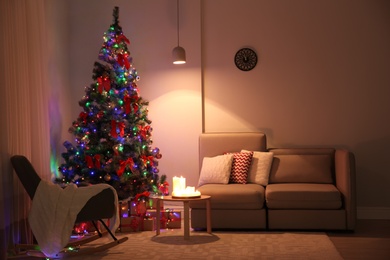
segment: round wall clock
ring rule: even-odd
[[[255,51],[249,48],[242,48],[236,52],[234,59],[235,64],[237,67],[237,68],[243,71],[249,71],[256,67],[257,61],[257,55]]]

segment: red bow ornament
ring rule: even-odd
[[[103,89],[107,92],[111,89],[111,86],[109,78],[107,77],[100,76],[97,80],[98,82],[98,90],[100,94],[102,93]]]
[[[124,41],[128,44],[130,44],[130,42],[128,38],[122,34],[122,35],[117,36],[116,38],[116,42],[118,43]]]
[[[127,93],[124,97],[124,103],[125,109],[125,113],[128,114],[131,112],[131,106],[130,108],[131,99],[129,95]]]
[[[118,170],[117,169],[117,174],[119,177],[123,175],[124,171],[128,165],[131,169],[133,167],[134,163],[134,162],[132,158],[128,158],[127,160],[123,161],[120,162],[120,166]]]
[[[150,126],[146,126],[144,127],[140,130],[140,134],[143,139],[146,139],[146,137],[150,129]]]
[[[146,165],[147,167],[148,161],[150,165],[153,166],[154,163],[153,162],[154,157],[152,156],[148,156],[142,155],[141,158],[144,164],[145,167]]]
[[[111,123],[111,136],[115,138],[118,136],[117,133],[117,128],[119,129],[119,133],[122,138],[124,135],[125,123],[123,122],[117,122],[114,120],[112,120]]]
[[[86,123],[88,115],[86,112],[82,112],[78,115],[80,116],[78,117],[82,119],[84,123]]]
[[[136,194],[135,198],[134,199],[137,203],[142,197],[149,198],[150,194],[150,192],[146,191],[144,191],[144,192]]]
[[[93,156],[86,155],[85,158],[88,168],[99,168],[97,169],[101,168],[100,160],[101,156],[98,154],[97,154],[92,157]]]
[[[128,58],[128,54],[124,54],[118,53],[117,56],[117,62],[118,62],[120,66],[125,66],[127,70],[128,69],[130,68],[130,64]]]
[[[119,127],[120,136],[123,137],[124,136],[124,132],[125,124],[124,122],[119,122],[118,124],[117,122],[118,129]]]
[[[168,195],[169,194],[169,190],[168,189],[169,184],[166,180],[164,183],[159,184],[159,187],[158,188],[160,192],[164,195]]]
[[[131,111],[131,106],[133,109],[133,111],[135,114],[138,110],[138,105],[135,103],[137,102],[139,98],[138,95],[133,95],[131,96],[127,94],[124,97],[124,102],[125,110],[126,114],[129,114]],[[131,105],[132,101],[134,103]]]

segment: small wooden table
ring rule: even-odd
[[[211,209],[210,200],[211,196],[207,195],[201,195],[200,197],[192,198],[184,198],[168,196],[165,196],[157,198],[156,204],[157,208],[156,225],[156,236],[160,234],[160,202],[163,201],[176,201],[183,202],[184,206],[184,239],[189,241],[190,235],[189,210],[189,204],[192,200],[193,201],[205,200],[206,204],[206,210],[207,232],[211,234]]]

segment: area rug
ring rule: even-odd
[[[155,232],[149,231],[130,233],[121,233],[117,234],[119,238],[127,235],[129,239],[125,242],[109,250],[91,255],[76,257],[71,259],[95,260],[98,259],[102,260],[155,259],[214,259],[218,260],[227,259],[333,259],[342,259],[340,254],[325,233],[309,232],[240,232],[234,231],[224,232],[220,231],[209,234],[205,232],[199,232],[191,231],[189,240],[184,240],[183,235],[183,231],[179,229],[163,230],[159,236],[155,236]],[[109,242],[109,237],[98,239],[99,242]]]

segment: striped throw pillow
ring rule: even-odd
[[[233,183],[246,184],[247,182],[248,174],[252,159],[253,155],[253,152],[237,152],[235,153],[226,153],[229,154],[233,154],[233,160],[231,172],[229,180],[229,183]]]

